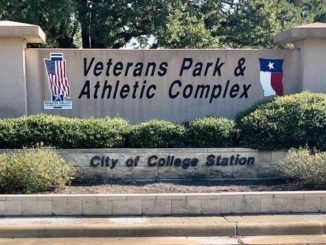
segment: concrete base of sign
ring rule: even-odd
[[[242,180],[258,180],[279,178],[280,175],[277,169],[277,163],[286,156],[286,152],[264,152],[246,148],[179,148],[167,149],[84,149],[58,150],[58,153],[70,164],[76,167],[79,173],[78,181],[97,182],[124,181],[124,182],[135,181],[171,181],[194,180],[198,181],[207,180],[219,180],[223,181]]]
[[[305,192],[244,192],[218,193],[178,194],[111,194],[77,195],[68,194],[58,195],[0,195],[0,216],[124,216],[177,215],[209,215],[242,214],[265,214],[288,213],[326,213],[326,191],[307,191]]]

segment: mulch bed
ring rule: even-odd
[[[313,190],[313,188],[297,183],[257,183],[253,184],[243,183],[234,183],[230,184],[212,183],[205,182],[206,183],[133,183],[123,184],[119,183],[113,184],[88,184],[68,186],[60,190],[56,190],[51,193],[74,194],[128,194],[137,193],[141,194],[160,193],[207,193],[230,192],[246,192],[269,191],[294,191]]]

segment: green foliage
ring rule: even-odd
[[[168,8],[170,14],[166,19],[167,23],[159,27],[159,31],[156,32],[157,44],[159,47],[180,48],[198,48],[217,47],[217,39],[213,37],[209,29],[206,28],[205,24],[204,19],[196,9],[194,6],[188,3],[182,3],[182,1],[174,1]]]
[[[271,97],[267,97],[255,103],[247,109],[238,113],[237,112],[236,119],[236,123],[238,124],[242,118],[248,115],[253,112],[258,108],[266,104],[276,100],[279,97],[273,96],[269,96]]]
[[[119,42],[119,38],[117,35],[120,29],[127,25],[127,1],[123,0],[116,1],[113,3],[112,1],[100,0],[92,1],[94,0],[77,0],[77,17],[81,24],[82,39],[83,43],[83,47],[88,48],[100,48],[111,47],[116,43],[114,42]]]
[[[255,104],[246,111],[239,113],[235,122],[229,119],[213,116],[195,119],[182,124],[156,120],[149,121],[132,126],[122,118],[77,119],[43,114],[11,119],[0,119],[0,148],[27,148],[45,146],[60,148],[101,148],[124,147],[228,147],[240,146],[266,150],[288,149],[294,147],[307,146],[311,148],[316,147],[321,150],[326,150],[326,94],[303,93],[281,97],[271,97]]]
[[[154,37],[155,41],[151,47],[178,48],[244,47],[274,47],[273,36],[280,31],[294,26],[315,21],[326,22],[326,4],[324,0],[218,0],[177,0],[173,1],[163,0],[121,0],[117,1],[99,0],[58,0],[54,1],[38,0],[0,0],[0,19],[23,22],[40,25],[47,35],[47,47],[79,47],[81,38],[83,48],[121,48],[132,40],[138,40],[141,46],[146,46],[149,37]]]
[[[48,146],[59,148],[95,148],[118,147],[123,146],[124,142],[125,136],[129,129],[129,124],[124,120],[120,118],[86,119],[67,118],[56,116],[40,114],[40,115],[10,119],[0,120],[0,148],[20,148],[25,147]]]
[[[76,20],[73,16],[76,9],[76,5],[75,0],[57,0],[53,1],[41,0],[0,0],[0,20],[6,20],[22,22],[39,25],[41,26],[45,33],[47,38],[47,47],[57,47],[68,48],[75,47],[74,40],[74,36],[78,34],[78,24]]]
[[[73,179],[76,177],[76,171],[73,167],[69,165],[58,155],[52,149],[33,149],[31,150],[27,150],[3,154],[0,154],[0,193],[33,193],[45,191],[63,187]]]
[[[167,147],[178,147],[182,144],[185,131],[183,126],[171,122],[159,120],[153,120],[151,121],[145,122],[134,126],[130,132],[129,137],[129,143],[131,147],[139,147],[143,148],[148,147],[156,147],[160,148]]]
[[[304,149],[300,148],[301,149],[293,149],[289,150],[286,158],[279,163],[279,168],[285,176],[307,185],[311,185],[317,188],[326,188],[326,152],[318,152],[312,155],[308,149]]]
[[[81,25],[81,29],[83,44],[83,48],[105,48],[109,47],[116,48],[121,48],[133,38],[137,39],[143,43],[147,36],[155,34],[155,30],[166,23],[167,16],[169,15],[167,8],[170,2],[165,0],[121,0],[117,1],[97,0],[76,0],[77,4],[77,18]]]
[[[155,120],[149,121],[132,126],[126,121],[120,118],[82,119],[72,118],[68,118],[57,116],[40,114],[31,116],[11,119],[4,119],[0,120],[0,148],[6,148],[13,149],[46,146],[58,148],[101,148],[124,147],[178,147],[186,145],[188,146],[205,147],[230,146],[232,141],[234,122],[229,119],[214,117],[210,117],[192,120],[184,125],[165,121]]]
[[[292,27],[298,25],[312,21],[313,20],[309,17],[302,18],[300,8],[294,4],[284,0],[279,1],[263,0],[244,0],[246,1],[241,1],[236,5],[232,14],[230,14],[226,21],[225,28],[219,30],[218,33],[221,37],[221,42],[231,47],[265,47],[270,48],[274,47],[274,43],[273,39],[275,35],[281,31]]]
[[[195,119],[185,123],[186,133],[186,145],[194,147],[228,147],[232,146],[232,140],[234,132],[234,127],[235,125],[233,120],[220,117],[207,117],[205,118],[201,118]]]
[[[237,119],[241,137],[240,142],[241,145],[258,149],[270,150],[303,146],[316,147],[321,150],[326,150],[326,94],[303,93],[276,98],[267,103],[262,104],[252,111],[247,114],[243,114],[242,118]]]

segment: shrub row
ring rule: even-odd
[[[119,118],[86,119],[68,118],[43,114],[11,119],[6,119],[0,120],[0,147],[12,149],[39,147],[72,148],[101,148],[124,147],[180,147],[184,146],[205,147],[219,147],[232,145],[230,134],[232,134],[234,129],[234,124],[233,120],[216,117],[209,117],[190,121],[184,124],[178,124],[166,121],[158,120],[154,120],[135,125],[131,125],[123,119]]]
[[[295,95],[273,98],[259,102],[246,111],[239,114],[235,121],[229,119],[213,116],[195,119],[181,124],[158,120],[154,120],[135,125],[131,125],[126,121],[120,118],[85,119],[67,118],[43,114],[13,119],[0,120],[0,148],[16,148],[46,146],[61,148],[100,148],[123,147],[230,147],[239,146],[266,150],[285,149],[303,146],[316,147],[321,150],[326,150],[326,94],[314,94],[305,92]]]
[[[164,121],[154,120],[142,123],[131,128],[126,145],[132,147],[207,147],[232,147],[232,136],[234,132],[234,120],[223,118],[210,116],[212,117],[200,118],[196,119],[180,124]]]
[[[26,147],[28,148],[42,146],[49,146],[59,148],[94,148],[115,147],[119,147],[124,145],[126,131],[127,133],[129,129],[129,125],[125,120],[118,118],[111,119],[107,118],[103,119],[91,119],[87,120],[81,119],[74,119],[42,114],[38,115],[11,119],[0,120],[0,144],[1,148],[21,148]]]

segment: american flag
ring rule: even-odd
[[[57,54],[51,53],[50,55],[50,59],[45,59],[45,63],[48,76],[49,84],[49,86],[52,96],[70,97],[70,87],[68,83],[68,80],[66,76],[66,62],[63,57],[63,54]]]

